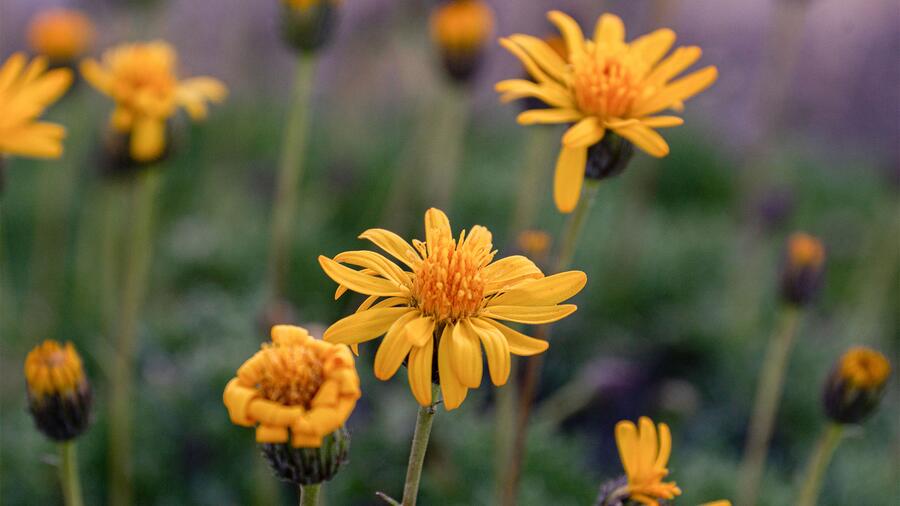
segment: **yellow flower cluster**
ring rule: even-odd
[[[256,427],[256,440],[260,443],[289,443],[294,447],[319,448],[323,438],[341,427],[348,418],[361,394],[359,378],[355,369],[353,357],[346,346],[331,344],[314,338],[302,327],[279,325],[271,328],[272,344],[266,345],[238,369],[236,377],[229,381],[222,396],[233,423],[241,426]]]

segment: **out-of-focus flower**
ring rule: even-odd
[[[663,423],[658,424],[658,432],[652,421],[646,417],[640,417],[638,427],[632,421],[620,421],[615,427],[615,436],[620,458],[628,480],[628,494],[631,499],[649,506],[657,506],[659,499],[673,499],[676,495],[680,495],[681,491],[675,483],[662,481],[668,474],[667,464],[671,451],[671,434],[668,426]]]
[[[549,234],[542,230],[525,230],[520,233],[517,238],[517,247],[528,256],[534,258],[545,258],[550,249],[552,240]]]
[[[343,426],[353,410],[360,395],[360,383],[352,355],[346,346],[328,343],[311,337],[304,328],[287,325],[278,325],[271,328],[272,340],[238,369],[237,374],[226,386],[223,398],[233,424],[256,428],[256,440],[276,475],[283,480],[300,485],[314,484],[331,479],[347,459],[351,439]]]
[[[482,346],[485,350],[493,384],[499,386],[506,383],[510,370],[510,354],[529,356],[546,351],[549,343],[520,334],[497,320],[541,325],[559,320],[577,310],[575,305],[561,303],[578,293],[586,283],[585,273],[578,271],[569,271],[546,277],[532,261],[522,256],[506,257],[495,262],[491,233],[483,226],[476,226],[454,239],[447,216],[442,211],[432,208],[425,213],[425,242],[413,240],[411,245],[394,233],[381,229],[369,229],[359,236],[371,241],[410,270],[405,270],[384,256],[370,251],[348,251],[331,258],[320,256],[319,261],[326,274],[340,284],[335,297],[341,296],[348,289],[369,296],[354,314],[334,323],[324,334],[326,341],[355,345],[385,335],[376,353],[374,371],[377,378],[387,380],[407,361],[410,387],[417,401],[424,406],[432,404],[432,382],[440,383],[446,409],[454,409],[462,403],[469,389],[480,386],[483,371]],[[341,264],[357,265],[362,270],[355,270]],[[432,367],[436,356],[437,368]]]
[[[798,306],[803,306],[810,302],[819,290],[824,272],[825,250],[821,242],[813,236],[797,231],[788,238],[783,269],[781,275],[781,296],[786,302]]]
[[[82,61],[80,68],[85,79],[98,90],[111,97],[116,104],[109,123],[115,132],[128,136],[129,154],[137,162],[146,163],[158,160],[164,153],[166,145],[166,123],[180,107],[185,109],[193,120],[203,120],[207,115],[207,102],[221,102],[227,96],[227,89],[223,83],[211,77],[199,77],[181,80],[176,75],[177,55],[172,45],[162,41],[124,44],[105,51],[100,62],[91,58]]]
[[[675,32],[664,28],[625,43],[625,27],[619,17],[606,13],[599,18],[593,39],[586,39],[577,23],[569,15],[553,10],[547,16],[559,29],[566,43],[567,58],[563,58],[547,43],[533,36],[518,34],[500,40],[501,45],[518,57],[534,80],[513,79],[497,82],[496,89],[505,101],[529,97],[540,99],[552,108],[525,111],[518,116],[519,123],[525,125],[548,123],[575,123],[562,137],[562,147],[556,166],[553,198],[561,212],[571,212],[578,202],[590,148],[598,144],[612,132],[653,156],[660,157],[669,154],[668,144],[654,129],[681,125],[684,121],[675,115],[655,115],[667,109],[681,110],[685,100],[701,92],[717,79],[717,68],[710,66],[673,81],[675,77],[699,59],[702,50],[695,46],[678,48],[668,57],[663,58],[675,42]],[[591,177],[607,177],[622,168],[600,170]]]
[[[51,439],[58,441],[66,441],[75,438],[86,430],[90,421],[92,394],[90,385],[84,373],[81,359],[73,345],[69,341],[63,345],[53,340],[47,340],[31,350],[27,356],[24,365],[29,409],[39,430]]]
[[[64,127],[54,123],[36,121],[45,109],[65,93],[72,81],[72,72],[67,69],[56,69],[47,71],[48,62],[46,57],[36,57],[29,64],[24,54],[16,53],[7,59],[0,68],[0,156],[7,154],[41,158],[59,158],[63,151],[62,140],[67,132]]]
[[[308,52],[312,52],[320,48],[329,41],[337,22],[337,10],[342,0],[282,0],[282,12],[281,21],[282,35],[286,43],[297,50]]]
[[[827,379],[824,391],[824,404],[826,414],[835,421],[841,423],[859,423],[873,412],[878,405],[891,372],[891,365],[885,356],[878,351],[865,347],[854,347],[847,351],[840,359]]]
[[[494,13],[483,0],[451,0],[437,5],[433,8],[430,20],[430,29],[432,41],[440,52],[445,69],[451,78],[462,83],[467,82],[475,73],[482,58],[484,47],[494,28]]]
[[[48,57],[53,63],[67,64],[84,55],[91,47],[95,39],[95,28],[89,17],[80,10],[60,8],[54,8],[39,12],[32,20],[28,27],[27,38],[31,48],[35,53]]]

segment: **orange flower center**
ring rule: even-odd
[[[284,405],[309,407],[310,402],[315,396],[324,381],[324,375],[322,363],[315,351],[304,346],[279,346],[265,346],[261,353],[263,358],[258,387],[263,396],[267,399]]]
[[[599,55],[592,45],[588,45],[585,52],[571,55],[573,75],[573,90],[579,109],[586,114],[604,118],[625,118],[635,99],[644,88],[629,64],[618,55]]]
[[[432,316],[439,322],[446,321],[454,321],[477,313],[483,300],[485,283],[481,275],[481,267],[477,258],[470,251],[457,248],[454,240],[434,247],[416,271],[413,289],[413,296],[421,311],[427,315]]]

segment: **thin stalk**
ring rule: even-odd
[[[137,175],[132,185],[131,211],[127,243],[127,255],[119,307],[111,382],[110,413],[110,503],[116,506],[127,505],[132,502],[132,478],[131,457],[133,453],[131,438],[134,358],[136,343],[137,324],[146,286],[152,255],[152,233],[155,204],[162,177],[159,167],[150,167]]]
[[[506,491],[505,486],[505,478],[512,460],[512,453],[515,445],[514,438],[516,431],[510,429],[515,427],[517,420],[516,400],[518,395],[517,388],[517,375],[518,363],[513,356],[510,366],[510,380],[504,385],[495,390],[495,448],[494,463],[495,495],[497,504],[503,504]]]
[[[291,225],[295,221],[299,186],[303,172],[303,154],[306,149],[309,123],[310,100],[315,79],[316,56],[300,53],[297,61],[289,114],[282,141],[275,198],[272,213],[272,227],[268,266],[268,286],[270,301],[275,300],[283,296],[289,268]]]
[[[321,486],[320,482],[315,484],[303,485],[299,486],[299,497],[300,495],[299,504],[301,506],[317,506],[319,501],[319,497]]]
[[[821,487],[822,479],[835,451],[841,440],[843,432],[843,425],[836,423],[830,423],[820,436],[801,483],[801,487],[797,506],[815,506]]]
[[[450,207],[456,186],[463,158],[466,127],[468,120],[468,96],[464,88],[456,86],[447,90],[437,119],[437,128],[433,128],[432,143],[428,164],[430,176],[429,181],[428,195],[429,201],[425,203],[427,207],[436,207],[446,210]]]
[[[59,471],[65,506],[83,506],[83,501],[77,461],[76,444],[74,440],[59,443],[60,459],[60,466]]]
[[[515,504],[525,451],[529,418],[532,410],[543,363],[542,355],[527,358],[525,369],[525,374],[521,390],[519,406],[519,416],[514,428],[513,445],[511,456],[503,482],[503,490],[501,504],[505,506],[514,506]],[[587,179],[582,190],[582,194],[574,211],[569,215],[560,240],[560,247],[554,272],[560,272],[568,268],[571,264],[587,218],[596,198],[600,181]],[[537,326],[534,338],[545,340],[549,337],[550,325]]]
[[[780,323],[770,341],[762,365],[762,370],[759,377],[752,415],[749,426],[740,476],[738,492],[738,505],[751,506],[755,505],[776,415],[782,394],[788,362],[801,314],[799,308],[792,306],[785,306]]]
[[[521,162],[525,166],[518,178],[519,185],[512,223],[510,227],[510,239],[515,239],[517,234],[533,226],[541,200],[537,197],[546,193],[541,191],[542,185],[547,183],[548,168],[552,166],[552,160],[546,155],[553,152],[553,140],[558,138],[558,133],[556,129],[549,126],[539,126],[528,129],[528,137],[525,149],[525,155]]]
[[[401,506],[415,506],[417,499],[422,470],[436,409],[436,402],[429,406],[420,406],[418,412],[410,453]],[[432,399],[437,399],[439,394],[439,387],[432,385]]]

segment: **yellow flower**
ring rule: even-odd
[[[667,463],[671,452],[671,436],[668,426],[662,422],[658,426],[658,432],[652,421],[646,417],[640,417],[638,427],[630,421],[621,421],[616,425],[615,436],[621,460],[627,476],[629,498],[648,506],[658,506],[658,499],[672,499],[682,492],[674,482],[662,482],[663,478],[668,475]]]
[[[105,51],[100,62],[93,59],[85,59],[81,64],[81,71],[86,80],[97,89],[112,98],[116,106],[111,117],[111,126],[117,132],[130,134],[130,154],[136,161],[143,162],[155,161],[164,152],[166,123],[182,106],[194,120],[203,120],[207,114],[206,101],[221,102],[227,94],[227,88],[219,81],[210,77],[202,77],[180,80],[176,74],[177,54],[172,46],[162,40],[145,43],[124,44]]]
[[[506,384],[510,369],[510,354],[526,356],[542,353],[549,346],[547,342],[529,337],[510,328],[497,320],[531,324],[543,324],[560,320],[576,310],[576,305],[560,303],[578,293],[586,283],[586,274],[577,270],[546,277],[533,262],[522,256],[512,256],[495,261],[491,233],[483,226],[474,226],[468,234],[463,230],[458,240],[454,239],[447,216],[441,210],[431,209],[425,213],[425,242],[413,240],[411,245],[394,233],[383,229],[370,229],[360,235],[391,255],[408,270],[378,253],[367,251],[347,251],[331,259],[320,255],[319,261],[326,274],[340,284],[335,297],[339,297],[348,289],[369,296],[354,314],[335,323],[323,334],[326,341],[355,345],[385,335],[375,356],[374,373],[381,381],[391,378],[407,358],[411,391],[421,405],[432,404],[433,358],[437,359],[437,371],[446,409],[451,410],[461,405],[469,389],[480,386],[483,370],[482,345],[485,351],[493,385]],[[352,269],[341,264],[357,265],[361,270]]]
[[[851,386],[858,389],[877,389],[883,386],[890,374],[891,368],[890,364],[884,355],[877,351],[866,347],[854,347],[849,350],[841,357],[839,365],[839,376]]]
[[[24,367],[27,386],[30,397],[39,401],[48,396],[55,395],[63,396],[72,395],[84,385],[86,381],[81,360],[72,343],[67,342],[64,346],[54,340],[47,340],[30,351],[26,358]]]
[[[331,344],[311,337],[304,328],[279,324],[271,329],[272,345],[264,344],[261,349],[238,369],[236,377],[229,381],[222,396],[233,424],[256,428],[256,440],[260,443],[290,443],[294,447],[319,448],[323,438],[341,427],[348,418],[361,394],[359,380],[352,355],[346,346]]]
[[[602,140],[607,131],[612,131],[653,156],[660,157],[668,155],[669,147],[655,129],[681,125],[684,121],[676,116],[664,115],[652,116],[667,109],[680,110],[683,101],[704,90],[717,79],[717,68],[710,66],[676,80],[671,80],[699,59],[702,51],[697,47],[680,47],[664,58],[676,39],[673,30],[664,28],[625,43],[625,28],[620,18],[609,13],[599,17],[593,39],[586,39],[577,23],[570,16],[558,11],[550,11],[547,18],[559,28],[566,44],[567,58],[560,57],[547,43],[533,36],[518,34],[500,40],[501,45],[519,58],[535,81],[516,79],[501,81],[495,87],[505,101],[528,97],[540,99],[551,108],[525,111],[518,116],[518,123],[525,125],[544,123],[576,123],[562,136],[562,147],[556,166],[554,197],[559,211],[570,212],[576,207],[584,177],[588,148]]]
[[[548,233],[541,230],[531,229],[520,232],[517,238],[517,245],[520,250],[533,257],[544,257],[550,249],[552,240]]]
[[[7,154],[44,158],[59,158],[63,153],[62,141],[66,133],[64,126],[53,123],[36,121],[46,108],[64,94],[72,82],[72,72],[67,69],[55,69],[47,72],[48,63],[46,57],[36,57],[29,64],[24,54],[16,53],[7,59],[0,68],[0,156]]]
[[[436,6],[430,18],[430,29],[433,42],[447,51],[455,54],[460,53],[469,53],[478,51],[490,35],[494,26],[494,15],[489,6],[480,0],[452,0]]]
[[[791,267],[797,269],[807,268],[820,269],[825,260],[825,251],[821,242],[815,237],[803,232],[795,232],[788,238],[788,259]]]
[[[69,62],[79,57],[89,50],[95,38],[95,28],[89,17],[81,11],[73,9],[55,8],[39,12],[29,24],[27,34],[29,45],[38,54],[46,56],[55,62]]]

